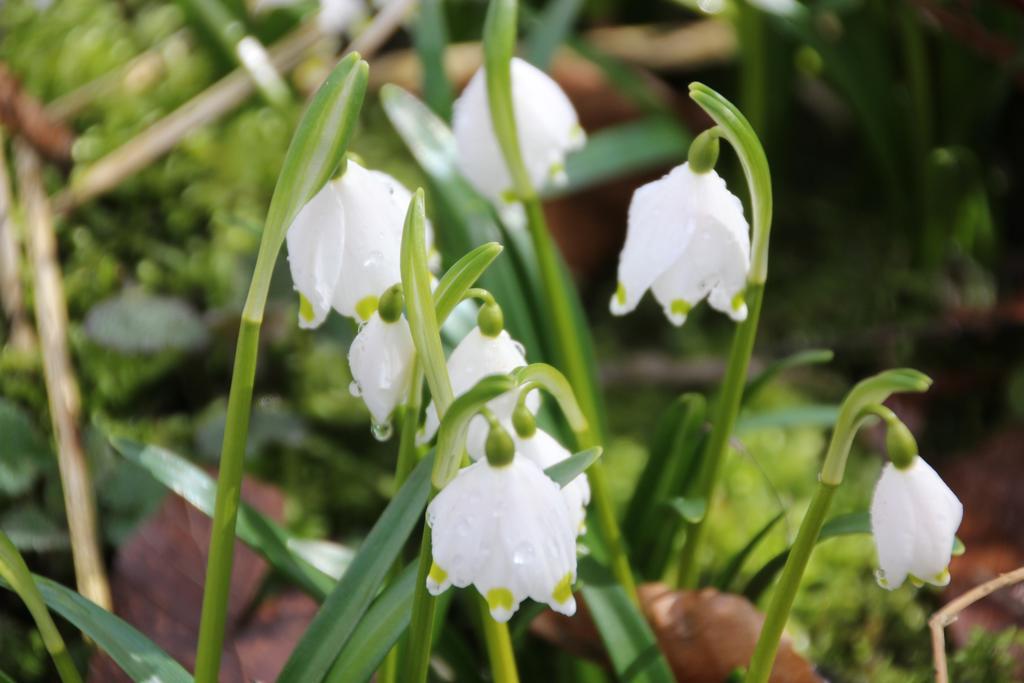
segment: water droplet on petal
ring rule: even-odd
[[[513,340],[513,344],[514,348],[518,351],[518,353],[524,357],[526,356],[526,350],[524,345],[520,342],[516,340]]]
[[[357,398],[362,396],[362,392],[361,388],[357,382],[353,380],[349,386],[349,391],[352,396]]]
[[[379,251],[372,251],[367,256],[363,263],[363,268],[370,268],[378,266],[383,262],[383,254]]]
[[[461,537],[467,537],[470,533],[473,520],[473,516],[467,516],[460,518],[456,524],[455,530],[457,535]]]
[[[514,549],[512,557],[513,564],[519,566],[523,566],[532,562],[535,556],[535,550],[533,545],[528,542],[523,542]]]
[[[390,422],[386,422],[384,423],[374,423],[371,428],[371,431],[374,437],[379,441],[383,442],[388,440],[392,437],[393,429]]]

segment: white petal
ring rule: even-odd
[[[630,206],[626,242],[620,255],[617,290],[611,301],[611,311],[618,316],[633,310],[648,289],[654,286],[656,295],[660,294],[670,320],[679,325],[686,316],[678,305],[674,312],[672,304],[677,297],[692,306],[700,300],[687,301],[682,295],[701,298],[709,292],[713,293],[713,305],[730,310],[737,278],[741,273],[744,281],[749,265],[749,232],[740,201],[728,191],[723,180],[713,171],[696,175],[684,163],[662,178],[640,188],[635,192]],[[715,256],[715,263],[703,263],[708,256]],[[700,237],[704,242],[693,244]]]
[[[315,328],[323,322],[330,309],[341,271],[343,250],[345,243],[345,222],[340,199],[329,182],[299,211],[286,234],[286,239],[289,265],[295,289],[308,301],[312,308],[312,318],[306,319],[300,314],[299,323],[302,328]]]
[[[503,330],[497,337],[489,337],[481,333],[478,327],[474,327],[450,354],[447,364],[454,395],[459,396],[469,390],[480,380],[487,376],[495,374],[506,374],[527,364],[522,346]],[[476,416],[470,422],[467,440],[467,449],[473,460],[484,456],[484,445],[488,429],[486,420],[481,416]],[[518,392],[508,392],[488,402],[487,406],[499,420],[506,421],[511,418],[518,396]],[[436,409],[432,401],[427,409],[423,433],[419,436],[421,442],[429,441],[435,434],[439,424]],[[532,392],[527,399],[527,404],[533,412],[539,408],[540,400],[538,392]]]
[[[905,474],[887,462],[876,486],[870,510],[872,532],[879,560],[879,584],[886,589],[892,590],[902,585],[910,570],[912,559],[916,522],[914,505],[908,493]]]
[[[393,323],[383,322],[376,311],[355,337],[349,350],[349,361],[352,374],[360,393],[376,424],[387,424],[395,407],[408,396],[411,373],[411,364],[415,351],[408,323],[403,315]]]
[[[906,469],[909,488],[908,494],[915,506],[918,525],[914,539],[914,550],[910,570],[911,574],[923,581],[943,585],[948,583],[948,568],[956,532],[962,520],[963,510],[962,504],[932,467],[920,457],[916,457],[910,468]]]
[[[576,576],[575,533],[557,485],[521,456],[516,456],[508,466],[494,468],[484,459],[464,469],[437,495],[428,508],[427,518],[432,530],[432,558],[444,579],[429,583],[435,588],[447,583],[461,587],[472,583],[489,602],[492,616],[499,621],[506,621],[526,597],[543,602],[564,613],[571,614],[576,610],[570,587]]]
[[[386,289],[400,281],[400,247],[405,218],[412,195],[407,189],[390,176],[381,172],[366,169],[349,159],[344,175],[334,182],[344,210],[347,229],[340,278],[333,303],[336,310],[345,316],[356,317],[359,303],[370,297],[379,297]]]
[[[566,154],[584,145],[585,138],[575,110],[564,92],[547,74],[521,59],[513,58],[511,67],[513,106],[523,161],[534,187],[538,189],[564,181],[564,166]],[[455,136],[460,170],[481,194],[496,202],[502,202],[513,185],[491,122],[484,71],[482,67],[473,77],[453,107],[453,131]]]
[[[351,29],[367,18],[366,8],[362,0],[320,0],[320,10],[317,16],[317,25],[321,32],[327,35],[338,35],[350,33]]]
[[[539,429],[529,438],[515,437],[518,452],[543,470],[563,461],[571,456],[571,452],[545,431]],[[580,474],[571,482],[562,488],[562,495],[577,533],[583,533],[585,529],[586,507],[590,500],[591,492],[588,480],[585,474]]]

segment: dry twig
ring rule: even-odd
[[[35,336],[26,312],[21,279],[21,247],[13,214],[12,190],[8,170],[3,136],[0,134],[0,299],[9,327],[8,342],[12,348],[19,350],[30,350],[35,344]]]
[[[94,493],[79,433],[80,395],[67,344],[67,312],[61,272],[58,263],[52,213],[42,183],[39,160],[34,150],[19,138],[15,151],[20,202],[24,213],[24,227],[31,259],[36,318],[40,339],[45,381],[54,433],[77,584],[80,593],[107,610],[111,607],[110,591],[98,536]]]
[[[948,667],[945,649],[945,642],[944,631],[945,627],[954,622],[963,610],[991,594],[1001,589],[1024,581],[1024,566],[1012,571],[1001,575],[972,589],[964,594],[951,601],[933,615],[929,620],[929,626],[931,631],[936,683],[949,683]]]

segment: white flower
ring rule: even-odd
[[[450,355],[447,365],[454,396],[458,396],[469,390],[480,380],[490,375],[508,373],[527,364],[522,346],[511,338],[504,329],[496,337],[490,337],[482,333],[479,327],[474,327],[460,342]],[[484,456],[484,446],[489,428],[485,418],[476,414],[469,423],[466,447],[471,457],[476,460]],[[518,398],[518,391],[510,391],[488,402],[487,406],[499,421],[508,425]],[[421,443],[432,439],[439,426],[439,422],[435,406],[433,402],[427,408],[423,433],[419,436]],[[539,409],[540,399],[538,392],[534,392],[525,400],[532,413]]]
[[[393,411],[408,395],[411,377],[411,366],[415,351],[408,323],[404,315],[393,322],[383,321],[375,311],[368,322],[362,326],[352,343],[349,352],[349,361],[355,389],[367,405],[375,424],[382,425],[387,424]]]
[[[889,463],[884,468],[875,490],[871,506],[871,525],[879,560],[878,582],[881,586],[891,590],[900,586],[908,576],[915,580],[941,586],[949,583],[948,566],[955,540],[955,533],[961,522],[963,510],[962,504],[934,470],[920,456],[916,456],[908,468],[900,469]]]
[[[558,485],[533,464],[516,454],[508,465],[494,466],[485,458],[465,468],[436,496],[427,509],[427,521],[431,528],[433,565],[427,580],[427,589],[436,596],[452,585],[460,588],[473,584],[487,600],[492,617],[499,622],[507,621],[526,597],[546,604],[560,613],[573,615],[576,607],[571,587],[576,577],[576,534]]]
[[[300,308],[299,325],[304,328],[315,328],[323,322],[332,307],[343,315],[366,321],[375,309],[378,297],[389,287],[400,282],[400,247],[405,218],[412,195],[407,189],[386,173],[366,169],[350,159],[342,177],[328,183],[300,210],[287,233],[288,258],[294,285],[308,303]],[[427,251],[432,250],[432,231],[427,227]]]
[[[514,436],[517,451],[543,470],[563,461],[571,456],[571,452],[563,446],[553,437],[538,428],[530,437]],[[584,474],[580,474],[572,481],[561,489],[575,530],[580,534],[585,531],[586,505],[590,502],[591,492],[588,480]]]
[[[539,190],[550,183],[565,183],[565,158],[568,153],[582,147],[585,141],[585,134],[580,126],[577,114],[568,98],[555,81],[542,71],[522,59],[513,58],[511,64],[512,99],[520,147],[524,164],[534,187]],[[479,192],[493,201],[507,206],[513,183],[492,125],[484,69],[480,68],[455,103],[453,113],[453,127],[460,170]]]
[[[711,306],[738,321],[745,320],[747,309],[742,297],[750,265],[750,234],[740,200],[727,189],[725,183],[713,170],[706,173],[694,173],[685,162],[660,179],[641,187],[634,193],[629,210],[627,236],[619,261],[617,290],[611,301],[611,312],[620,316],[633,311],[646,291],[651,288],[672,324],[681,325],[692,307],[707,296]]]
[[[320,10],[317,16],[317,25],[321,32],[327,35],[334,35],[351,34],[353,28],[367,19],[368,15],[366,7],[362,0],[320,0]]]

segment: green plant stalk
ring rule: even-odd
[[[696,588],[699,575],[699,549],[707,532],[707,523],[715,490],[720,479],[728,444],[740,407],[755,339],[763,298],[764,284],[748,286],[746,293],[748,316],[737,328],[732,341],[727,368],[716,406],[711,431],[698,474],[696,495],[706,502],[706,511],[699,521],[687,524],[685,540],[677,576],[677,586],[681,588]]]
[[[44,600],[23,558],[6,534],[0,531],[0,576],[12,587],[31,614],[41,635],[43,642],[57,669],[62,683],[82,683],[82,679],[72,660],[64,642],[53,620],[48,611]]]
[[[426,590],[426,583],[432,561],[431,532],[430,526],[425,524],[418,558],[417,581],[413,600],[412,613],[409,629],[408,643],[406,651],[403,681],[410,683],[421,683],[427,679],[432,641],[432,628],[437,600]],[[433,499],[438,490],[432,488],[429,500]]]
[[[218,681],[232,568],[236,526],[258,350],[259,335],[273,270],[288,227],[299,210],[328,180],[344,156],[365,92],[368,66],[355,53],[340,61],[316,94],[303,117],[289,146],[268,213],[246,301],[243,309],[231,381],[206,572],[195,669],[196,683],[214,683]]]
[[[481,614],[486,647],[491,665],[492,676],[495,683],[520,683],[512,644],[507,624],[495,621],[490,615],[488,607],[483,597],[478,595],[476,602]]]
[[[492,0],[484,26],[484,49],[488,99],[492,122],[519,201],[523,203],[527,217],[530,236],[537,254],[545,298],[557,341],[555,352],[556,364],[562,368],[573,385],[593,428],[601,428],[600,414],[597,404],[597,389],[574,339],[586,330],[575,330],[569,293],[561,268],[556,248],[549,232],[541,203],[522,158],[512,99],[511,62],[515,47],[517,3],[513,0]],[[592,501],[598,516],[600,534],[608,549],[614,574],[633,601],[638,602],[635,582],[611,502],[602,463],[598,462],[587,471],[592,489]]]
[[[745,679],[746,683],[768,683],[779,642],[802,578],[831,504],[837,486],[820,482],[801,526],[775,590]]]

